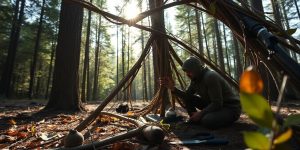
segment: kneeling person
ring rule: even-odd
[[[208,128],[214,129],[231,125],[234,122],[239,119],[241,112],[241,108],[240,103],[239,96],[233,92],[228,83],[217,73],[209,69],[203,65],[201,63],[198,59],[194,57],[190,57],[183,63],[182,68],[185,73],[191,80],[189,87],[186,91],[182,91],[178,89],[174,86],[174,82],[168,78],[159,80],[161,84],[170,89],[171,89],[172,93],[182,99],[186,107],[186,109],[190,117],[189,121],[200,124]],[[197,108],[202,111],[197,111],[196,108]]]

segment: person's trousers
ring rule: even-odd
[[[198,123],[206,128],[215,129],[228,126],[239,119],[241,113],[241,109],[239,108],[232,108],[225,106],[219,110],[211,112],[206,113]],[[201,110],[208,106],[209,104],[204,102],[200,97],[196,96],[190,96],[189,99],[184,100],[184,102],[186,106],[186,109],[188,112],[190,116],[192,112],[196,112],[197,111],[196,108],[200,110]]]

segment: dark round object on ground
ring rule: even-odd
[[[84,139],[83,135],[79,132],[75,130],[70,130],[68,135],[65,137],[64,142],[64,146],[67,147],[74,147],[79,146],[83,144]]]
[[[146,127],[143,131],[143,134],[148,143],[153,145],[157,145],[162,143],[164,139],[165,135],[164,131],[160,128],[156,126],[150,126]]]
[[[116,108],[116,112],[121,113],[127,113],[129,111],[129,107],[128,104],[121,104]]]

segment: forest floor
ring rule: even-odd
[[[3,100],[0,103],[0,149],[43,149],[56,148],[60,146],[62,141],[61,138],[68,133],[69,130],[74,128],[92,112],[97,107],[100,102],[89,103],[85,105],[86,112],[78,113],[59,113],[59,112],[48,114],[50,113],[38,113],[45,105],[47,101],[35,100],[11,100],[7,101]],[[248,118],[246,115],[242,114],[239,120],[230,127],[223,128],[216,130],[209,130],[197,125],[191,125],[175,123],[172,123],[169,132],[165,138],[164,143],[158,146],[150,147],[150,146],[138,144],[137,140],[132,139],[120,141],[110,145],[99,148],[101,149],[122,150],[126,149],[153,150],[163,149],[178,150],[189,149],[218,150],[232,150],[245,149],[246,147],[243,141],[242,131],[247,131],[256,130],[257,128]],[[89,143],[101,140],[117,133],[125,132],[134,128],[133,124],[127,123],[118,119],[109,117],[102,116],[102,118],[97,118],[92,128],[90,125],[83,133],[87,132],[92,133],[92,136],[85,140],[85,143]],[[227,139],[230,142],[226,145],[195,145],[191,146],[173,145],[167,143],[189,137],[191,137],[204,132],[208,132],[214,135],[215,138]],[[300,105],[296,103],[285,103],[281,110],[281,115],[285,117],[291,114],[300,114]],[[177,110],[177,114],[186,117],[186,113],[183,109],[179,108]],[[134,108],[141,108],[144,103],[134,103]],[[272,109],[275,109],[276,107],[272,105]]]

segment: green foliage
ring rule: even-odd
[[[274,120],[274,118],[273,114],[269,105],[264,98],[260,95],[256,94],[252,94],[240,93],[241,103],[243,111],[251,118],[254,122],[263,127],[272,128],[272,124]]]
[[[283,125],[281,126],[278,124],[269,105],[266,101],[261,95],[257,94],[248,94],[241,92],[240,95],[242,107],[243,111],[248,115],[250,119],[260,126],[266,129],[267,132],[243,132],[245,142],[248,147],[252,149],[265,150],[273,149],[275,150],[280,149],[285,149],[289,148],[288,142],[292,136],[292,130],[289,126],[296,125],[300,125],[300,115],[294,115],[288,116],[285,120]]]
[[[291,115],[286,118],[284,122],[283,127],[288,127],[294,125],[299,125],[300,123],[300,114],[294,114],[296,115]]]
[[[292,35],[298,30],[295,28],[293,29],[289,29],[285,31],[288,35]]]
[[[243,132],[244,140],[246,144],[249,148],[263,150],[269,150],[270,148],[270,140],[263,134],[259,132]]]

